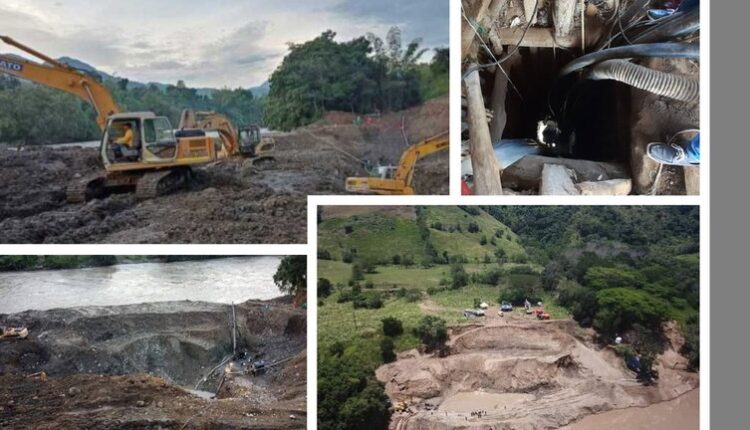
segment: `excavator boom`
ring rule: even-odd
[[[4,73],[27,80],[72,94],[89,103],[93,106],[97,114],[96,121],[102,131],[105,131],[108,116],[121,112],[108,90],[94,78],[82,72],[49,57],[6,36],[0,36],[0,40],[25,52],[43,61],[44,64],[35,63],[16,56],[0,55],[0,73]]]
[[[346,183],[346,190],[349,192],[364,193],[372,193],[386,195],[409,195],[414,194],[414,190],[412,186],[414,171],[417,161],[432,154],[449,148],[449,134],[446,132],[441,134],[427,139],[417,144],[410,146],[402,155],[398,166],[392,178],[366,177],[355,177],[347,178]]]

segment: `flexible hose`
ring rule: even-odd
[[[652,43],[690,34],[700,29],[700,8],[695,8],[685,12],[679,11],[665,18],[660,19],[652,26],[631,38],[632,42],[638,44]]]
[[[659,95],[686,102],[699,102],[699,83],[698,79],[688,76],[662,72],[638,65],[625,60],[608,60],[593,67],[586,77],[593,80],[614,80]]]
[[[700,54],[700,49],[698,44],[690,43],[655,43],[651,44],[638,44],[612,48],[591,53],[580,57],[567,64],[559,73],[558,77],[562,77],[593,64],[613,59],[644,57],[683,58],[699,58]]]

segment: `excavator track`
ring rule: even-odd
[[[154,198],[160,195],[166,194],[178,189],[186,183],[189,170],[184,168],[179,168],[145,173],[138,181],[136,188],[136,199],[143,200]]]
[[[71,182],[68,186],[66,192],[66,197],[68,202],[74,204],[84,203],[89,200],[99,197],[103,194],[106,179],[106,175],[102,173],[98,173],[96,174],[77,179]]]

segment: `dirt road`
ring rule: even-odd
[[[174,429],[191,428],[233,429],[248,428],[284,429],[305,427],[306,390],[305,314],[284,301],[249,301],[237,306],[237,345],[244,358],[231,361],[231,369],[237,370],[256,359],[279,364],[253,377],[243,372],[225,373],[225,368],[217,365],[232,355],[231,310],[227,305],[198,302],[169,302],[109,307],[90,307],[0,315],[0,326],[27,326],[30,332],[28,340],[4,341],[0,347],[0,428]],[[221,386],[215,399],[202,398],[188,391],[196,387],[214,393]]]
[[[146,201],[136,201],[134,194],[119,194],[81,204],[71,205],[66,202],[65,193],[67,185],[72,179],[99,171],[100,167],[96,148],[28,148],[20,152],[0,150],[0,243],[304,243],[306,239],[307,196],[319,194],[344,194],[345,177],[367,175],[361,162],[396,164],[406,146],[404,135],[411,144],[448,130],[448,98],[440,98],[403,112],[392,113],[366,125],[354,125],[346,115],[333,115],[311,126],[288,133],[273,133],[276,143],[275,164],[251,167],[238,158],[195,169],[195,178],[187,189]],[[417,192],[425,194],[448,194],[448,155],[444,152],[424,160],[417,165],[415,184]]]

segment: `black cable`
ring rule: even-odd
[[[530,28],[537,13],[538,8],[539,0],[536,0],[534,8],[530,18],[529,17],[528,22],[521,37],[514,47],[514,49],[500,59],[492,63],[485,64],[472,67],[466,70],[461,78],[465,78],[469,74],[475,71],[500,65],[507,60],[517,52],[527,33]]]
[[[654,43],[652,44],[638,44],[612,48],[587,54],[576,59],[567,64],[559,73],[557,78],[561,78],[569,74],[593,64],[612,59],[644,57],[683,58],[699,58],[700,54],[700,49],[698,44],[694,43]]]

